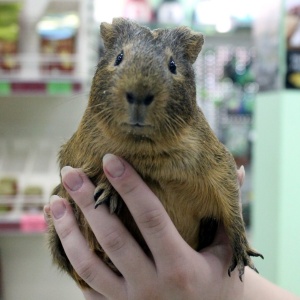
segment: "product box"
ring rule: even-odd
[[[18,55],[19,33],[20,28],[19,21],[20,3],[0,3],[0,72],[10,72],[19,69],[20,67],[17,56]]]
[[[40,66],[42,73],[52,73],[53,71],[59,73],[73,73],[75,66],[76,44],[76,39],[79,22],[79,18],[76,13],[70,12],[71,13],[51,14],[45,15],[37,25],[37,29],[40,39],[40,51],[42,59]]]

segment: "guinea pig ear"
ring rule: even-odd
[[[112,24],[104,22],[101,23],[100,28],[101,36],[103,40],[105,48],[112,48],[115,43],[116,39],[120,36],[122,32],[126,32],[125,28],[126,26],[127,28],[130,23],[131,22],[123,18],[114,18],[112,22]]]
[[[102,22],[100,26],[100,31],[102,39],[103,39],[104,45],[105,48],[109,48],[114,42],[115,38],[113,27],[113,25],[105,22]]]
[[[186,56],[191,63],[195,62],[202,48],[204,42],[204,38],[202,34],[199,32],[192,31],[192,30],[185,26],[183,26],[175,29],[175,36],[177,35],[178,42],[179,42],[181,47],[183,47],[183,50]]]

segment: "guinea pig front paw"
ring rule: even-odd
[[[121,207],[121,203],[120,198],[118,194],[109,183],[100,183],[96,188],[94,193],[95,207],[96,208],[100,205],[104,204],[108,206],[110,211],[110,213],[118,212],[119,211]]]

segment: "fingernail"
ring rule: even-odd
[[[49,223],[51,209],[50,211],[50,205],[48,204],[47,203],[44,207],[43,212],[44,214],[44,218],[47,224]]]
[[[60,219],[65,214],[66,208],[66,207],[63,200],[57,196],[55,195],[50,197],[50,207],[52,214],[55,219]]]
[[[82,177],[80,175],[76,170],[69,166],[66,166],[61,169],[61,173],[64,185],[66,185],[66,187],[72,191],[76,191],[80,189],[83,183]]]
[[[45,205],[43,210],[45,215],[49,215],[50,213],[50,206],[51,205],[47,204]]]
[[[111,177],[115,178],[119,177],[124,173],[125,169],[125,167],[123,163],[117,156],[110,154],[106,154],[103,158],[103,166],[104,166],[106,171],[108,172]]]

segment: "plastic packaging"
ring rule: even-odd
[[[44,60],[41,65],[41,70],[45,73],[51,73],[55,71],[59,73],[69,73],[73,71],[75,67],[74,57],[76,53],[76,37],[79,24],[79,18],[77,14],[73,12],[68,13],[52,14],[45,15],[39,23],[38,21],[37,29],[40,39],[40,51],[44,58]]]

